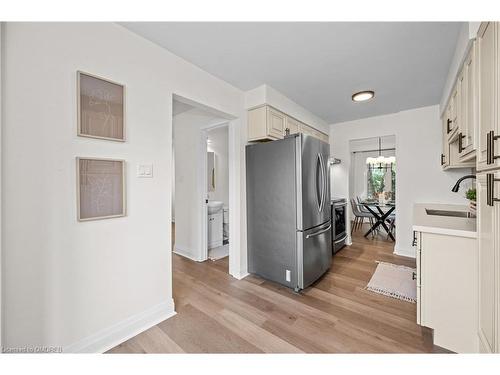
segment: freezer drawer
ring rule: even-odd
[[[297,232],[297,239],[298,289],[303,289],[307,287],[317,280],[321,276],[330,268],[332,256],[331,222],[328,221],[324,224],[306,231],[301,231]]]

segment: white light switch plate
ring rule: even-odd
[[[153,176],[153,165],[151,164],[139,164],[137,168],[137,177],[146,178],[152,178]]]

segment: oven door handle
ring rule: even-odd
[[[334,244],[336,244],[346,240],[347,236],[347,234],[345,234],[342,238],[334,241]]]

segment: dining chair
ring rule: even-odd
[[[373,225],[373,216],[372,214],[368,212],[364,212],[360,210],[360,204],[356,203],[356,199],[352,198],[350,200],[352,210],[355,217],[353,221],[353,224],[351,228],[351,236],[353,232],[353,231],[358,229],[363,225],[365,217],[366,219],[367,217],[371,225]],[[372,236],[373,238],[373,233]]]

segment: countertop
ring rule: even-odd
[[[428,215],[425,209],[434,209],[456,211],[469,211],[469,207],[465,205],[433,204],[415,204],[413,210],[413,230],[415,231],[440,234],[448,235],[471,238],[477,238],[476,218],[447,217],[447,216]]]

